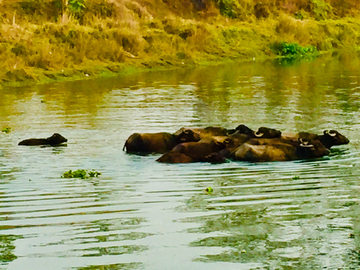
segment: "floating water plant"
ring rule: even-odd
[[[10,127],[6,127],[2,129],[2,132],[6,133],[10,133],[11,132],[11,128]]]
[[[204,190],[209,194],[211,194],[213,192],[213,188],[212,187],[208,187]]]
[[[77,169],[79,170],[70,170],[62,174],[62,178],[79,178],[83,179],[97,177],[102,174],[100,172],[93,170]]]

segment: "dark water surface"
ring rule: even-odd
[[[54,270],[63,269],[207,269],[360,269],[360,145],[359,141],[360,123],[360,60],[355,56],[345,54],[288,67],[271,62],[261,63],[254,62],[167,72],[155,72],[134,76],[84,81],[2,90],[0,94],[1,129],[9,127],[13,130],[9,133],[0,132],[0,269]],[[306,131],[320,133],[327,129],[336,129],[350,139],[350,144],[333,148],[330,156],[317,160],[252,164],[243,162],[232,162],[216,165],[206,163],[171,165],[155,163],[156,155],[138,156],[125,154],[122,150],[126,138],[134,132],[173,132],[183,126],[205,127],[210,125],[231,128],[243,123],[254,129],[260,126],[267,126],[290,132]],[[16,145],[21,139],[36,137],[47,137],[57,131],[70,140],[65,147],[27,147]],[[88,179],[74,179],[62,178],[62,174],[71,169],[93,169],[102,173],[101,177]],[[205,193],[208,186],[213,188],[213,194]]]

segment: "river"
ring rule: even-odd
[[[360,57],[345,53],[293,64],[272,61],[236,63],[192,69],[150,72],[123,77],[107,78],[5,89],[0,92],[1,129],[11,128],[11,133],[0,132],[0,269],[54,270],[129,269],[163,270],[172,269],[218,270],[255,269],[360,269],[360,145],[359,141],[360,123]],[[331,148],[330,155],[320,159],[302,161],[255,163],[229,161],[223,164],[194,163],[190,164],[160,164],[155,161],[159,155],[140,156],[127,154],[122,150],[125,141],[133,132],[174,132],[183,126],[190,127],[220,126],[233,128],[243,123],[254,129],[263,126],[277,128],[284,132],[308,131],[321,134],[324,130],[335,129],[349,138],[350,144]],[[67,145],[60,147],[17,146],[22,139],[50,137],[56,131],[68,139]],[[62,177],[64,172],[78,169],[95,170],[102,173],[99,177],[83,179]],[[212,192],[205,191],[211,186]]]

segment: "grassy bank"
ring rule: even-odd
[[[0,73],[0,85],[14,85],[80,79],[98,76],[111,76],[116,74],[138,70],[178,68],[184,66],[235,60],[263,59],[284,56],[305,56],[309,53],[330,51],[336,49],[358,49],[360,42],[360,21],[359,12],[360,2],[351,0],[296,0],[292,1],[280,0],[274,1],[258,0],[106,0],[14,0],[12,1],[0,1],[1,18],[0,41],[0,59],[2,66]]]

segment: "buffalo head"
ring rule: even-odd
[[[260,127],[257,132],[254,133],[255,137],[260,138],[280,138],[281,136],[281,131],[275,129],[264,127]]]

